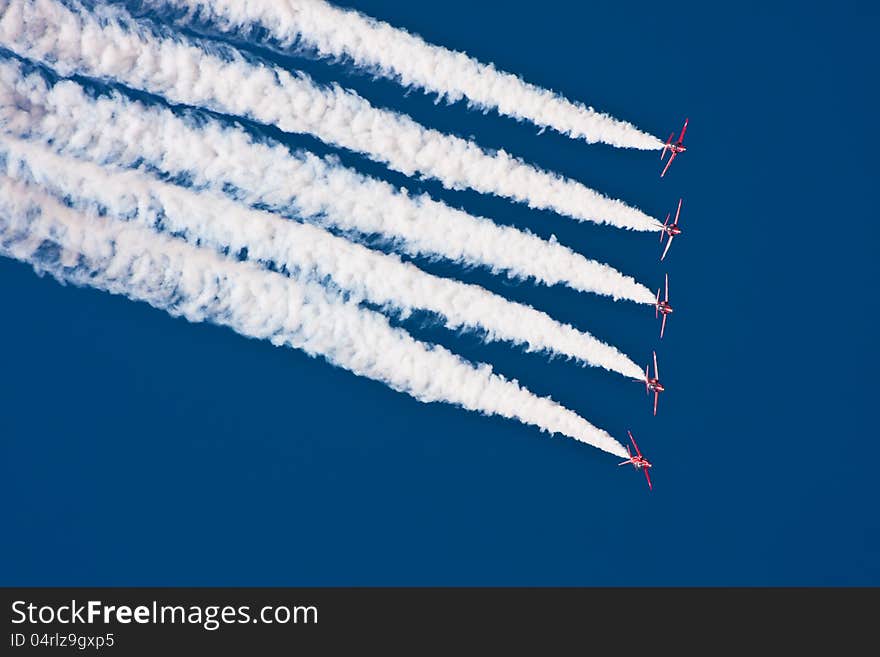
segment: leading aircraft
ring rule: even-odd
[[[673,309],[669,302],[668,277],[668,272],[665,277],[665,300],[660,302],[660,288],[658,288],[655,306],[655,318],[662,314],[663,316],[661,325],[660,338],[663,338],[667,317],[669,314],[673,313]]]
[[[678,223],[681,208],[683,199],[680,199],[673,224],[669,224],[670,214],[668,214],[661,233],[660,242],[662,244],[665,236],[669,238],[665,248],[660,258],[661,262],[665,257],[668,251],[672,241],[675,236],[680,235],[682,231]]]
[[[652,464],[643,457],[630,431],[628,430],[629,437],[636,451],[636,456],[633,456],[628,445],[627,448],[627,452],[630,458],[627,460],[619,463],[619,466],[631,464],[637,469],[643,469],[650,490],[652,490],[652,483],[647,469],[652,468]]]
[[[646,394],[649,394],[652,390],[654,393],[654,414],[656,417],[659,393],[666,391],[659,379],[659,373],[657,363],[656,352],[653,352],[654,372],[655,372],[654,377],[649,377],[649,365],[646,365],[645,376]]]
[[[671,153],[670,158],[660,176],[663,177],[678,154],[686,151],[686,148],[683,144],[683,140],[688,124],[688,119],[687,117],[678,140],[674,143],[672,143],[672,139],[675,133],[671,133],[665,145],[661,154],[661,161],[663,160],[668,150]]]

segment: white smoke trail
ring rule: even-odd
[[[288,221],[267,212],[250,211],[229,200],[209,192],[198,193],[153,179],[135,171],[111,172],[89,162],[64,159],[39,146],[7,137],[0,141],[0,156],[5,156],[5,175],[17,180],[32,181],[78,208],[107,210],[115,216],[149,227],[158,226],[193,243],[207,245],[221,252],[235,253],[247,249],[248,258],[265,263],[272,262],[300,276],[322,281],[329,276],[336,285],[351,293],[353,301],[367,300],[377,305],[388,306],[407,314],[417,309],[429,310],[445,318],[448,329],[481,329],[487,339],[510,341],[532,351],[540,350],[563,355],[637,379],[643,378],[640,367],[615,348],[531,308],[510,302],[477,286],[433,276],[390,255],[385,255],[334,236],[319,228]]]
[[[305,48],[323,57],[349,61],[373,74],[436,94],[450,102],[466,99],[470,105],[485,111],[493,109],[502,115],[526,121],[590,143],[603,142],[617,147],[656,150],[662,148],[664,142],[630,124],[527,82],[512,74],[497,70],[492,64],[484,64],[466,54],[428,43],[418,36],[352,10],[338,8],[320,0],[141,0],[140,4],[160,8],[170,6],[186,10],[189,16],[196,15],[207,18],[223,30],[239,30],[246,34],[257,26],[264,29],[281,48]]]
[[[24,75],[18,62],[0,60],[0,122],[10,133],[51,144],[55,151],[104,163],[153,168],[171,176],[189,178],[195,186],[225,190],[235,187],[235,199],[351,232],[383,236],[409,255],[446,258],[465,265],[482,265],[520,279],[532,278],[547,285],[562,284],[574,289],[652,305],[655,297],[648,288],[606,265],[587,259],[561,244],[455,210],[424,195],[413,197],[382,181],[369,178],[306,153],[293,153],[278,144],[255,143],[245,131],[209,119],[194,127],[167,109],[146,106],[115,94],[95,100],[87,97],[82,87],[68,80],[50,86],[37,74]]]
[[[375,108],[359,96],[336,85],[321,89],[304,75],[293,76],[284,70],[247,62],[231,49],[218,56],[177,37],[159,38],[115,7],[99,6],[100,21],[82,9],[72,11],[55,0],[0,0],[0,42],[19,55],[46,63],[63,75],[79,74],[111,79],[163,96],[173,102],[204,107],[274,125],[288,132],[313,134],[326,142],[356,151],[407,175],[421,174],[438,180],[449,189],[470,188],[527,203],[531,208],[550,209],[573,218],[642,231],[660,231],[662,224],[647,214],[568,179],[532,167],[502,151],[488,153],[471,142],[422,127],[407,116]]]
[[[627,451],[616,440],[550,399],[537,397],[516,383],[493,373],[488,364],[475,367],[441,347],[420,343],[403,331],[391,327],[383,316],[334,298],[318,285],[298,282],[245,262],[236,262],[134,225],[72,210],[34,187],[2,177],[0,181],[0,253],[31,263],[38,272],[48,272],[61,281],[90,286],[143,301],[194,322],[209,321],[229,327],[246,336],[269,339],[273,344],[298,348],[360,375],[380,381],[423,402],[442,401],[487,414],[516,419],[553,433],[562,433],[624,458]]]

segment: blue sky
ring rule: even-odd
[[[661,182],[657,154],[590,146],[524,124],[443,104],[341,66],[255,52],[324,80],[337,79],[376,103],[570,176],[663,218],[683,195],[682,235],[661,266],[656,237],[583,224],[469,192],[446,192],[435,183],[414,181],[304,137],[288,142],[339,156],[347,164],[486,216],[560,241],[656,286],[668,270],[676,310],[661,345],[651,309],[502,279],[441,264],[420,263],[431,271],[479,283],[611,341],[642,363],[656,347],[666,388],[657,419],[637,382],[448,332],[417,316],[403,324],[421,338],[442,343],[562,402],[621,439],[630,428],[655,466],[653,495],[640,475],[596,448],[441,404],[426,405],[314,359],[212,326],[194,325],[116,296],[59,285],[8,259],[0,262],[6,305],[0,338],[5,346],[0,493],[3,497],[2,584],[263,585],[713,585],[880,585],[880,515],[876,511],[875,420],[869,397],[878,367],[872,282],[876,280],[877,212],[871,192],[876,182],[876,14],[801,8],[797,15],[634,2],[614,10],[547,0],[538,14],[497,2],[408,3],[361,0],[350,5],[588,103],[664,138],[689,115],[688,150]]]

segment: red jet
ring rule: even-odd
[[[675,236],[680,235],[682,231],[678,223],[681,208],[683,199],[680,199],[673,224],[669,224],[670,214],[668,214],[661,233],[660,240],[661,245],[662,245],[664,238],[668,236],[668,241],[660,259],[662,261],[665,257],[668,251],[672,241]]]
[[[665,388],[660,382],[659,377],[659,373],[657,363],[656,352],[653,352],[653,358],[655,374],[653,378],[649,377],[649,365],[646,365],[645,376],[646,394],[649,394],[652,390],[654,393],[654,414],[656,417],[659,393],[664,392]]]
[[[683,144],[683,140],[688,124],[688,119],[686,119],[679,138],[676,143],[672,144],[672,140],[674,133],[670,134],[669,138],[664,146],[663,151],[661,154],[661,162],[668,151],[671,153],[670,158],[662,172],[660,177],[664,176],[671,164],[678,154],[686,151],[686,147]]]
[[[628,446],[627,447],[627,451],[630,458],[627,460],[619,463],[619,466],[631,464],[637,469],[643,469],[650,490],[652,490],[652,483],[648,471],[653,465],[642,456],[638,447],[630,431],[628,431],[628,434],[632,443],[636,451],[636,456],[633,456]]]
[[[673,307],[669,304],[668,285],[668,272],[665,277],[665,300],[660,302],[660,289],[658,288],[655,306],[655,318],[662,314],[662,319],[660,337],[662,340],[668,315],[674,312]]]

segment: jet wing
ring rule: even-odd
[[[665,257],[670,247],[672,240],[674,236],[670,235],[663,252],[661,256],[661,262]]]
[[[661,174],[661,178],[664,177],[671,164],[677,155],[677,151],[672,151],[670,158],[667,162],[667,163]]]
[[[631,431],[628,431],[628,434],[639,458],[640,457],[641,459],[641,453],[635,440],[631,433]]]
[[[686,120],[683,126],[680,137],[679,137],[678,142],[679,146],[683,141],[684,137],[688,124],[689,119],[687,117]]]
[[[649,490],[652,490],[652,483],[650,478],[649,473],[647,468],[643,468],[644,473],[646,477],[648,485],[649,485]]]

